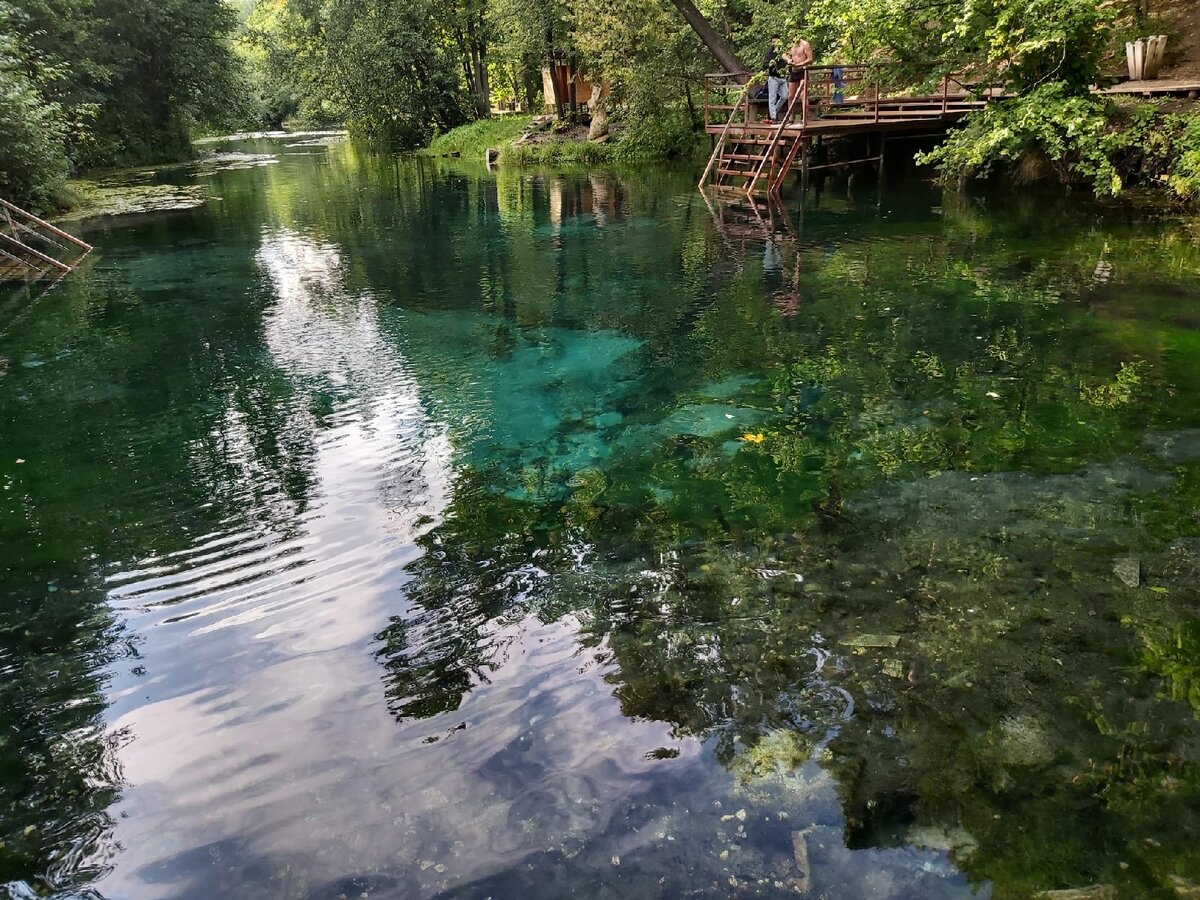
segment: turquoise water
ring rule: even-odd
[[[0,880],[11,896],[326,898],[1029,897],[1042,890],[1110,886],[1096,896],[1179,897],[1200,881],[1200,238],[1187,220],[1045,196],[967,200],[909,188],[834,187],[774,217],[705,204],[689,173],[529,174],[400,160],[321,140],[237,143],[222,163],[163,177],[208,187],[204,206],[89,221],[82,234],[99,248],[90,265],[44,297],[3,306],[0,367]]]

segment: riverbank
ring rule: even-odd
[[[655,162],[700,160],[707,151],[707,142],[702,131],[691,129],[683,120],[666,123],[663,133],[653,136],[623,127],[619,120],[613,122],[608,132],[600,139],[589,140],[587,125],[553,124],[545,118],[523,113],[495,117],[467,124],[437,137],[419,154],[425,156],[459,158],[484,161],[489,151],[495,151],[494,160],[500,164],[528,167],[555,165],[600,165],[618,162]]]
[[[943,163],[943,177],[960,185],[1003,178],[1020,188],[1035,183],[1092,185],[1100,195],[1145,189],[1188,204],[1200,197],[1200,106],[1193,100],[1114,97],[1094,101],[1088,130],[1061,141],[1048,140],[1049,131],[1065,128],[1065,122],[1049,122],[1049,115],[1038,122],[1007,123],[1007,111],[1001,106],[969,119],[961,130],[949,132],[950,152],[932,155],[923,170],[931,178],[938,177],[934,164]],[[625,162],[701,161],[708,149],[702,132],[694,135],[689,152],[666,154],[645,146],[635,137],[623,133],[618,125],[603,141],[588,140],[586,126],[550,126],[525,113],[475,121],[439,136],[419,154],[424,156],[484,161],[491,151],[493,163],[522,167],[600,165]],[[1003,153],[996,153],[987,166],[976,164],[978,145],[993,138],[1003,130],[1010,147]]]

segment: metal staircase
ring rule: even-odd
[[[21,281],[28,282],[59,279],[75,269],[93,249],[90,245],[51,224],[0,198],[0,281]]]

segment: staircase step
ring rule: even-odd
[[[768,145],[776,142],[773,136],[765,135],[761,136],[755,135],[740,135],[730,134],[725,141],[729,143],[759,145]],[[785,134],[778,142],[780,145],[785,144],[789,141],[789,137]]]

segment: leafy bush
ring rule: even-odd
[[[1140,102],[1133,108],[1119,107],[1116,123],[1119,143],[1117,162],[1127,182],[1165,185],[1181,200],[1192,201],[1200,198],[1200,114],[1163,113],[1160,102]]]
[[[1179,129],[1174,164],[1167,178],[1167,182],[1174,192],[1183,199],[1194,200],[1200,197],[1200,116],[1192,115],[1185,117],[1177,117]]]
[[[1012,167],[1032,157],[1046,160],[1063,181],[1085,180],[1091,183],[1098,195],[1111,196],[1120,193],[1124,184],[1112,158],[1123,144],[1121,135],[1109,128],[1109,110],[1106,102],[1095,97],[1074,95],[1063,82],[1047,82],[1021,97],[993,104],[969,116],[964,125],[953,132],[941,146],[918,157],[918,162],[936,165],[945,179],[961,183],[970,178],[985,177],[998,167]]]
[[[705,144],[705,134],[694,125],[691,112],[682,103],[664,104],[661,96],[645,98],[643,102],[631,103],[619,118],[622,127],[614,151],[617,157],[626,160],[649,159],[688,159],[694,157]]]
[[[55,103],[47,103],[34,83],[24,74],[18,57],[15,37],[4,28],[0,27],[0,135],[0,195],[17,203],[40,210],[49,207],[65,180],[70,165],[64,147],[66,124],[61,107]],[[0,7],[0,26],[4,24],[4,10]]]

